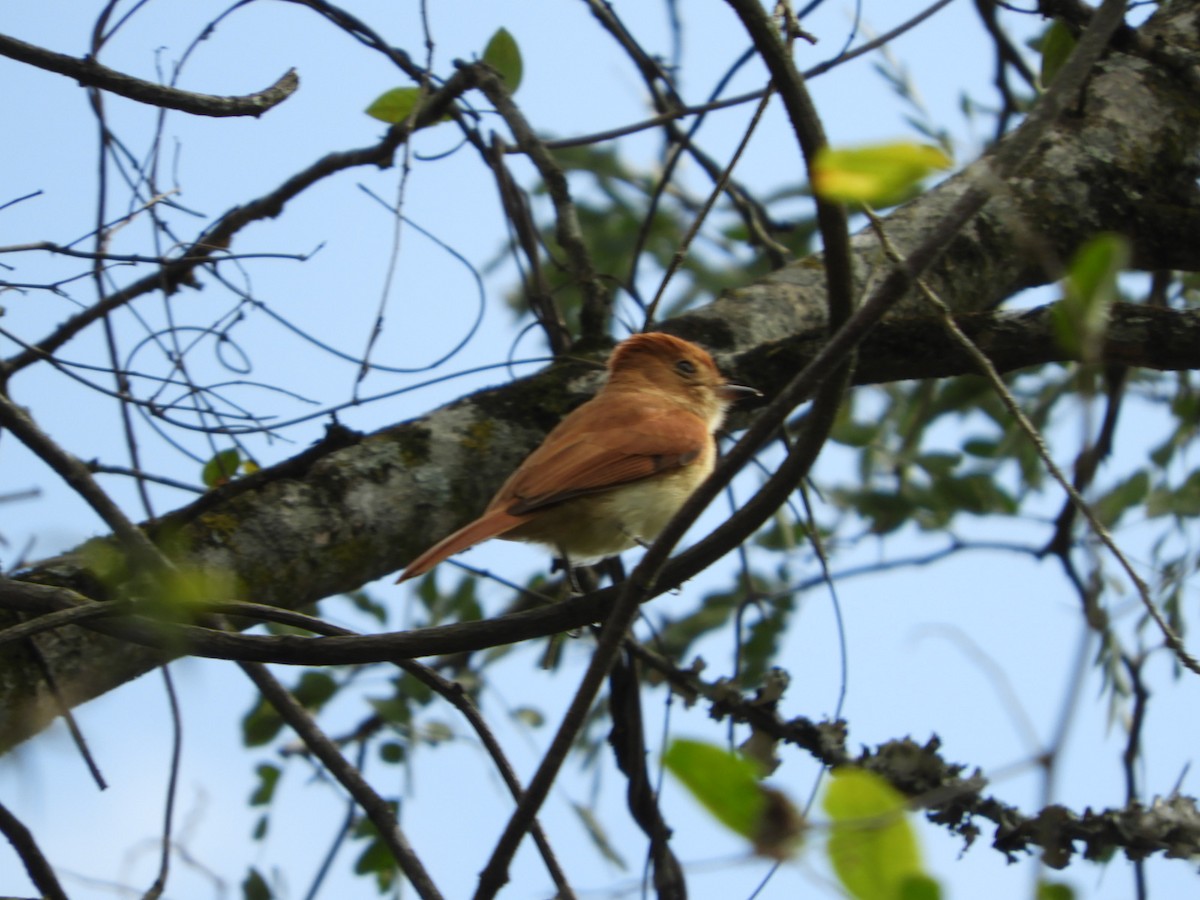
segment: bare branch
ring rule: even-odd
[[[474,67],[479,88],[491,102],[512,131],[517,144],[529,157],[545,183],[555,207],[556,238],[566,254],[572,274],[576,280],[583,297],[581,316],[582,338],[593,343],[607,336],[611,309],[611,299],[598,278],[588,249],[584,240],[565,174],[541,142],[524,116],[513,102],[501,78],[487,67]]]
[[[369,818],[400,868],[422,900],[439,900],[442,896],[399,827],[394,810],[366,781],[358,770],[345,759],[334,743],[321,731],[305,708],[271,674],[265,666],[254,663],[241,663],[242,669],[258,688],[264,698],[282,717],[326,768],[355,799]]]
[[[272,191],[227,212],[193,243],[157,271],[109,295],[103,300],[69,319],[36,345],[0,364],[0,374],[14,372],[50,355],[85,328],[113,310],[126,305],[138,297],[160,289],[168,294],[189,283],[195,269],[218,254],[223,255],[238,232],[253,222],[278,216],[288,202],[316,183],[346,169],[369,165],[385,168],[391,165],[395,151],[415,129],[439,120],[458,97],[472,85],[473,69],[462,69],[432,95],[414,120],[391,127],[378,143],[358,149],[330,153],[293,175]]]
[[[45,900],[67,900],[67,896],[58,881],[52,868],[41,852],[34,837],[23,824],[4,806],[0,803],[0,830],[13,846],[35,886],[41,893]]]
[[[146,81],[110,69],[90,57],[78,58],[61,54],[0,34],[0,55],[71,78],[85,85],[113,93],[149,105],[171,109],[191,114],[214,117],[259,116],[288,98],[299,87],[299,78],[294,69],[289,70],[272,85],[258,92],[243,96],[219,96],[196,93]]]

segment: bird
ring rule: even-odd
[[[647,546],[715,467],[716,435],[731,404],[741,397],[761,394],[755,389],[726,381],[709,353],[695,343],[661,332],[637,333],[617,344],[607,363],[608,379],[596,395],[567,415],[502,485],[481,515],[414,558],[398,577],[397,583],[420,576],[451,556],[492,538],[548,545],[570,574],[572,566],[607,558],[637,546]]]

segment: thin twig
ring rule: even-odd
[[[762,445],[792,407],[777,410],[778,420],[762,427],[752,450],[745,438],[674,515],[626,581],[607,617],[592,659],[571,704],[515,812],[510,819],[480,877],[476,900],[491,898],[508,881],[508,867],[524,835],[553,784],[578,731],[616,659],[626,633],[636,617],[640,604],[653,591],[668,556],[690,525]],[[730,0],[767,62],[809,164],[824,141],[820,123],[804,83],[756,0]],[[792,486],[809,470],[829,432],[848,380],[850,359],[855,345],[851,341],[821,374],[821,384],[796,448],[772,481],[790,477]],[[827,298],[831,328],[847,325],[853,303],[848,233],[844,208],[821,201],[818,205],[818,223],[826,246]]]
[[[1108,529],[1055,462],[1044,439],[1026,415],[986,355],[958,326],[948,306],[918,277],[916,285],[924,297],[937,311],[945,327],[974,359],[980,371],[987,379],[1009,413],[1030,442],[1049,473],[1063,489],[1074,506],[1088,523],[1095,535],[1114,557],[1133,584],[1148,614],[1162,633],[1165,642],[1183,666],[1200,676],[1200,662],[1188,653],[1181,639],[1168,622],[1151,597],[1149,587],[1117,544]],[[868,209],[867,214],[886,253],[899,267],[905,261],[888,239],[881,220]]]
[[[500,76],[487,67],[474,67],[476,84],[508,125],[518,146],[526,153],[544,182],[555,209],[555,235],[569,262],[570,270],[582,295],[580,326],[583,340],[595,341],[606,335],[611,314],[611,299],[597,275],[591,256],[585,241],[566,177],[561,167],[545,147],[512,99]]]
[[[391,165],[395,151],[415,129],[437,122],[463,93],[471,87],[474,69],[465,67],[448,79],[420,110],[415,122],[407,122],[391,127],[379,142],[358,149],[329,153],[287,179],[270,192],[233,208],[182,251],[180,257],[133,283],[108,295],[104,302],[94,304],[64,322],[34,346],[0,364],[0,371],[14,372],[50,355],[81,331],[114,309],[127,305],[139,296],[159,290],[170,293],[189,281],[194,270],[210,257],[226,252],[236,234],[251,223],[279,215],[285,204],[316,183],[346,169],[371,165],[385,168]]]
[[[163,827],[159,868],[155,881],[143,896],[143,900],[157,900],[165,890],[169,869],[172,847],[173,822],[182,749],[182,722],[178,699],[168,665],[160,667],[167,696],[172,726],[172,748],[168,782],[163,817]]]
[[[701,209],[695,216],[691,225],[673,254],[654,297],[647,308],[642,330],[647,330],[653,322],[659,305],[671,280],[686,258],[688,250],[718,199],[724,191],[734,170],[745,151],[770,101],[771,91],[769,87],[758,105],[735,151],[728,164],[722,171]]]
[[[41,650],[34,641],[28,640],[25,645],[35,660],[54,701],[57,711],[62,717],[73,742],[98,789],[102,791],[107,789],[108,785],[83,733],[74,716],[70,706],[59,689],[53,670]]]
[[[355,799],[369,818],[400,869],[422,900],[441,900],[442,896],[401,830],[390,806],[343,756],[337,747],[317,725],[309,713],[263,664],[243,662],[239,665],[259,690],[265,700],[275,709],[331,774]]]
[[[138,527],[132,523],[106,493],[98,486],[84,463],[64,450],[39,428],[23,409],[17,406],[6,396],[0,393],[0,425],[12,432],[14,436],[53,470],[86,502],[115,533],[129,552],[139,559],[153,565],[162,555]]]

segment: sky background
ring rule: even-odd
[[[1056,731],[1080,654],[1089,657],[1076,604],[1054,566],[1007,554],[981,554],[838,584],[850,679],[843,686],[837,624],[827,591],[806,593],[780,662],[793,675],[785,715],[832,716],[843,689],[853,748],[903,736],[941,738],[945,758],[982,767],[998,796],[1030,812],[1041,804],[1041,782],[1031,761]],[[411,228],[402,230],[397,269],[388,277],[396,234],[390,215],[356,185],[394,201],[401,177],[393,170],[345,173],[301,197],[277,220],[256,224],[237,237],[237,252],[314,253],[308,261],[257,260],[235,276],[267,307],[352,357],[361,354],[386,288],[386,317],[376,361],[414,372],[372,373],[360,394],[387,394],[457,370],[544,354],[532,337],[516,342],[513,317],[499,300],[515,279],[506,263],[487,274],[484,323],[458,355],[434,372],[418,371],[456,346],[480,303],[472,274],[458,259]],[[404,83],[400,73],[301,7],[257,2],[235,13],[193,52],[179,86],[216,95],[263,89],[292,66],[301,74],[300,92],[260,120],[213,120],[168,114],[162,183],[181,186],[173,221],[183,237],[328,152],[369,145],[382,127],[361,112],[380,92]],[[172,733],[161,677],[153,673],[77,711],[110,788],[97,792],[61,726],[0,759],[0,798],[37,836],[73,898],[139,896],[154,873]],[[235,666],[188,659],[172,666],[185,721],[176,833],[181,846],[167,894],[179,898],[235,896],[247,864],[280,879],[281,896],[301,897],[346,812],[341,794],[292,757],[265,841],[250,841],[255,762],[281,760],[273,750],[243,751],[238,727],[252,694]],[[516,99],[539,132],[560,136],[588,133],[645,118],[648,105],[635,71],[601,34],[583,4],[433,0],[428,9],[436,72],[479,54],[497,27],[507,27],[523,50],[526,76]],[[42,239],[67,243],[95,227],[96,128],[82,91],[69,80],[0,59],[0,118],[20,124],[19,138],[0,144],[2,203],[39,189],[43,195],[0,212],[0,247]],[[447,897],[467,896],[511,808],[504,790],[462,720],[437,707],[424,722],[448,725],[453,739],[416,751],[407,770],[368,764],[379,790],[405,795],[402,825]],[[598,773],[569,762],[541,817],[580,896],[638,895],[644,842],[624,811],[623,785],[606,760]],[[936,122],[953,132],[960,165],[973,158],[991,123],[962,116],[962,96],[993,104],[993,57],[971,3],[960,0],[891,46]],[[492,181],[471,152],[459,148],[452,127],[418,134],[405,212],[478,268],[495,259],[505,235]],[[223,349],[203,340],[192,364],[215,379],[242,353],[256,382],[285,385],[315,406],[245,386],[230,395],[287,419],[353,398],[356,367],[320,352],[259,310],[232,328]],[[522,777],[531,774],[590,656],[587,641],[570,641],[564,665],[551,675],[536,667],[541,644],[514,648],[485,696],[485,709]],[[0,442],[0,493],[36,487],[38,499],[0,506],[0,561],[44,558],[105,530],[88,509],[8,436]],[[1054,798],[1075,810],[1122,805],[1121,729],[1111,720],[1099,676],[1086,665]],[[19,375],[11,389],[53,436],[81,457],[128,463],[111,402],[45,366]],[[767,869],[667,780],[666,816],[695,897],[748,897]],[[865,58],[812,82],[813,96],[834,145],[913,137],[906,107]],[[1148,794],[1197,793],[1187,768],[1199,738],[1196,679],[1176,680],[1164,655],[1157,659],[1143,770]],[[101,56],[113,68],[151,79],[174,64],[221,4],[156,2],[141,8]],[[1006,865],[984,836],[969,852],[939,829],[922,828],[927,863],[951,897],[1029,897],[1034,864]],[[682,88],[699,102],[748,43],[724,3],[697,0],[679,6],[686,25]],[[62,52],[84,55],[97,4],[60,5],[13,0],[0,11],[0,32]],[[416,416],[469,390],[509,378],[502,369],[429,385],[338,413],[343,424],[369,431]],[[776,104],[736,172],[752,191],[800,181],[794,137]],[[41,336],[73,311],[69,299],[8,292],[0,325],[17,336]],[[423,44],[418,4],[362,1],[347,8],[420,58]],[[722,739],[703,709],[668,703],[660,688],[646,695],[647,733]],[[811,850],[778,872],[761,897],[835,896],[818,853]],[[797,52],[803,67],[833,56],[847,37],[854,4],[828,1],[805,25],[821,42]],[[1127,864],[1078,864],[1064,876],[1082,896],[1116,900],[1132,894]],[[134,155],[144,155],[157,123],[135,103],[108,97],[109,122]],[[321,435],[327,415],[248,444],[263,465],[292,456]],[[176,297],[174,315],[201,328],[238,305],[234,294],[211,287]],[[645,47],[670,52],[665,16],[659,3],[613,4]],[[122,348],[142,371],[163,371],[151,346],[134,351],[141,334],[166,324],[164,309],[154,302],[139,306],[147,325],[120,318]],[[726,160],[741,137],[749,108],[711,115],[699,137],[710,154]],[[147,468],[197,483],[200,463],[142,429]],[[87,270],[43,255],[2,256],[8,280],[35,283]],[[502,543],[474,551],[467,562],[518,576],[545,562],[539,553]],[[1197,887],[1193,864],[1157,861],[1150,866],[1151,896],[1186,897]],[[622,873],[595,852],[571,806],[592,804],[630,869]],[[547,897],[549,883],[527,840],[514,865],[511,898]],[[966,535],[1035,544],[1048,534],[1044,522],[962,523]],[[788,753],[774,783],[803,803],[818,772],[801,753]],[[928,549],[914,539],[886,547],[867,541],[838,559],[836,570]],[[881,33],[921,9],[920,3],[865,0],[863,22]],[[721,582],[720,571],[652,604],[651,616],[681,611]],[[323,896],[371,896],[371,888],[346,874],[358,846],[344,849]],[[1145,453],[1145,435],[1163,425],[1135,406],[1147,426],[1125,430],[1113,469]],[[30,891],[15,855],[0,846],[0,895]],[[631,165],[653,166],[659,138],[647,133],[619,143]],[[700,645],[711,677],[730,669],[733,648],[726,636]],[[355,725],[363,708],[347,698],[321,716],[332,735]],[[68,344],[63,359],[104,365],[99,332]],[[394,609],[393,628],[406,621],[406,590],[384,582],[371,590]],[[115,252],[145,252],[147,231],[141,219],[116,235]],[[1082,411],[1052,432],[1069,461],[1081,435]],[[814,479],[843,477],[853,457],[830,447]],[[365,629],[373,625],[336,599],[321,608],[330,620]],[[103,481],[132,515],[143,516],[128,480]],[[153,495],[159,513],[189,501],[187,493],[163,488]],[[510,598],[504,587],[480,587],[485,610],[496,613]],[[539,730],[506,713],[534,703],[547,717]],[[206,435],[184,435],[182,448],[202,460],[212,454]],[[1136,521],[1120,535],[1139,555],[1149,526]],[[731,92],[761,88],[762,71],[748,66]],[[940,437],[950,446],[980,423],[949,423]],[[801,578],[815,572],[803,550],[790,563]],[[126,211],[118,185],[107,218]],[[1041,511],[1052,516],[1061,500],[1048,492]],[[369,673],[383,695],[389,672]],[[696,533],[720,518],[715,507]],[[1131,597],[1123,622],[1137,618]],[[0,334],[0,353],[16,349]]]

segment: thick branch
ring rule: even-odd
[[[268,604],[297,608],[396,570],[438,535],[448,532],[480,510],[500,482],[558,419],[596,387],[594,370],[567,362],[539,376],[467,397],[425,417],[364,438],[316,448],[291,461],[225,487],[168,517],[163,527],[191,564],[222,569],[235,575],[243,595]],[[1112,52],[1097,68],[1077,109],[1045,135],[1024,171],[997,188],[1003,199],[990,202],[949,245],[925,278],[959,313],[964,330],[1004,369],[1064,358],[1052,342],[1044,313],[1001,314],[987,311],[1019,288],[1051,278],[1050,265],[1099,229],[1130,233],[1141,266],[1200,269],[1200,211],[1195,182],[1195,150],[1200,144],[1200,102],[1187,82],[1137,56]],[[668,326],[738,361],[742,379],[772,393],[808,362],[826,331],[824,275],[819,259],[807,259],[720,299]],[[37,637],[72,704],[102,693],[159,662],[162,657],[72,627]],[[947,375],[968,367],[945,342],[940,326],[898,316],[880,322],[861,349],[858,379],[875,381]],[[1116,362],[1165,369],[1196,367],[1196,313],[1117,306],[1108,351]],[[0,725],[0,747],[10,746],[44,727],[53,714],[35,688],[39,678],[18,654],[0,655],[0,706],[11,713]],[[970,169],[888,217],[887,229],[902,254],[922,243],[979,175]],[[1195,4],[1173,4],[1158,14],[1142,35],[1168,50],[1196,53],[1200,16]],[[73,557],[45,563],[26,577],[102,596]],[[872,235],[862,234],[853,241],[855,278],[860,287],[883,258]],[[535,625],[489,623],[487,639],[517,640],[564,625],[551,616]],[[293,196],[291,182],[273,200]],[[366,153],[355,162],[380,161]]]

